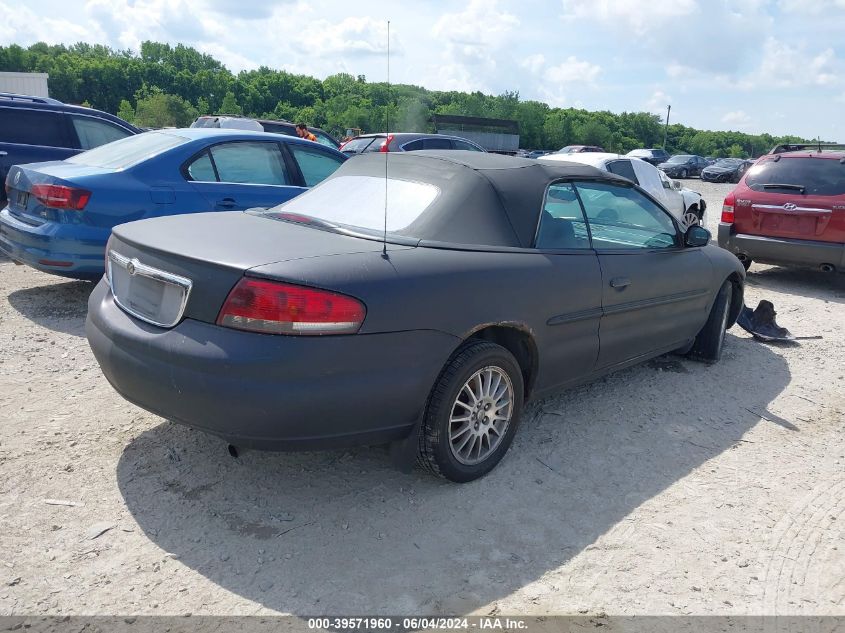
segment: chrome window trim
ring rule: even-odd
[[[107,281],[115,303],[123,310],[129,314],[141,320],[156,326],[167,328],[173,327],[182,320],[192,287],[192,281],[187,278],[143,264],[136,258],[129,258],[113,250],[108,251],[108,268]],[[131,274],[147,277],[163,283],[180,287],[184,292],[176,319],[169,323],[158,322],[135,311],[121,303],[114,291],[112,284],[112,265],[118,265],[125,269],[130,270],[130,263],[132,268]]]
[[[785,214],[800,212],[810,212],[824,215],[828,215],[832,213],[831,210],[822,208],[806,207],[795,206],[794,208],[788,209],[783,205],[754,204],[752,201],[752,208],[775,210]]]

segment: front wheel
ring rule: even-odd
[[[420,432],[418,461],[426,470],[455,482],[468,482],[483,476],[495,467],[507,451],[517,430],[523,403],[524,388],[521,369],[512,354],[503,347],[487,341],[473,341],[458,350],[443,369],[431,393]]]
[[[686,169],[682,169],[680,173],[680,178],[682,179],[686,179],[688,176],[688,172]]]
[[[689,353],[691,357],[712,363],[720,360],[727,328],[727,323],[730,310],[732,294],[732,285],[730,281],[725,281],[718,292],[707,321],[697,335]]]
[[[690,207],[683,216],[683,220],[687,228],[693,226],[700,224],[700,218],[698,212],[692,207]]]

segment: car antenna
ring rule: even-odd
[[[389,147],[385,147],[385,183],[384,218],[383,249],[382,256],[385,260],[389,258],[386,247],[387,229],[388,199],[388,167]],[[387,95],[386,118],[386,136],[385,143],[389,143],[390,139],[389,124],[390,100],[390,22],[388,19],[387,24]]]
[[[822,153],[822,149],[820,139],[820,135],[818,138],[817,136],[818,148],[818,153]]]

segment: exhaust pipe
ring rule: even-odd
[[[227,444],[227,450],[230,456],[237,459],[239,456],[239,452],[237,447],[231,444]]]
[[[746,254],[742,253],[737,253],[736,256],[739,260],[741,262],[745,262],[749,260],[749,258]]]
[[[836,269],[834,265],[826,263],[819,265],[819,270],[825,273],[830,273],[835,272]]]

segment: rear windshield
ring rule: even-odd
[[[350,140],[343,147],[343,151],[348,152],[359,153],[364,151],[375,139],[375,137],[361,137]]]
[[[765,191],[772,192],[787,191],[794,192],[796,187],[802,187],[805,195],[835,196],[845,194],[845,166],[836,159],[803,157],[782,157],[780,161],[769,159],[755,165],[748,170],[745,184],[755,191]],[[781,189],[773,185],[790,185]]]
[[[141,134],[124,138],[76,155],[65,160],[69,163],[111,169],[125,169],[167,150],[189,142],[187,138],[160,132],[147,132]]]
[[[195,128],[219,128],[219,124],[216,117],[201,117],[192,123],[190,127]]]
[[[283,204],[259,213],[274,219],[287,220],[294,216],[305,216],[304,221],[312,218],[325,223],[375,234],[383,232],[386,224],[388,232],[413,236],[412,224],[418,220],[431,205],[440,193],[439,188],[432,184],[371,176],[356,175],[335,177]],[[385,194],[388,202],[385,206]]]

